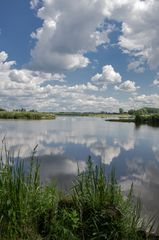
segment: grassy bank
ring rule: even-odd
[[[114,118],[106,119],[106,121],[117,122],[129,122],[127,123],[133,122],[137,125],[146,124],[152,126],[154,126],[159,127],[159,114],[149,114],[145,115],[137,114],[135,116],[126,118]]]
[[[40,183],[39,170],[39,165],[34,157],[35,149],[29,165],[26,172],[25,162],[19,159],[15,165],[6,148],[5,149],[5,156],[1,157],[0,168],[0,239],[5,240],[25,240],[75,240],[97,240],[101,239],[114,240],[126,240],[155,239],[150,236],[151,224],[146,224],[140,216],[140,203],[133,200],[133,193],[131,189],[127,197],[123,196],[120,188],[115,179],[114,170],[106,179],[103,167],[93,165],[90,159],[88,161],[86,172],[79,173],[69,194],[65,194],[58,191],[55,186],[51,184],[42,187]],[[146,234],[145,230],[149,231]]]
[[[23,112],[13,111],[12,112],[6,111],[0,111],[0,119],[21,119],[34,120],[51,119],[55,119],[55,115],[51,113],[41,112],[25,112],[27,111]]]
[[[153,126],[159,126],[159,114],[153,114],[149,115],[151,114],[143,115],[137,114],[135,117],[135,123],[138,124],[147,124]]]
[[[56,112],[55,115],[60,116],[69,116],[74,117],[72,116],[87,117],[93,117],[108,118],[128,118],[129,116],[129,114],[125,113],[124,114],[114,113],[104,113],[98,112],[100,113],[90,112]]]

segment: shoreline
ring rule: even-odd
[[[19,112],[14,111],[10,112],[6,111],[1,111],[0,114],[0,119],[8,119],[6,120],[12,119],[17,120],[15,119],[24,120],[52,120],[56,118],[55,114],[51,113],[43,112]]]

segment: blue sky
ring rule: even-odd
[[[74,0],[49,0],[15,1],[2,0],[0,4],[0,106],[9,109],[17,108],[36,109],[41,111],[117,111],[121,107],[125,109],[136,108],[147,106],[159,107],[159,27],[159,19],[158,14],[159,8],[159,4],[158,0],[147,0],[143,1],[139,0],[130,1],[126,0],[82,0],[78,1]]]

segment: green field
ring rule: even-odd
[[[60,116],[72,116],[87,117],[93,117],[108,118],[128,118],[130,115],[126,113],[122,114],[116,113],[103,113],[87,112],[82,112],[84,113],[80,112],[56,112],[55,115]]]

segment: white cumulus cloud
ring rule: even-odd
[[[155,68],[159,67],[159,57],[158,59],[159,51],[159,37],[158,39],[159,32],[159,28],[157,27],[159,24],[159,19],[158,15],[159,7],[159,0],[144,0],[146,1],[136,0],[132,1],[126,0],[111,0],[113,1],[105,0],[105,14],[108,18],[116,20],[122,24],[122,33],[119,38],[119,45],[124,52],[131,55],[136,57],[141,60],[147,62],[151,68]],[[128,66],[131,67],[133,66]]]
[[[102,71],[102,73],[98,73],[91,78],[92,83],[100,87],[101,88],[107,88],[107,85],[119,83],[122,81],[121,75],[117,72],[115,72],[114,68],[110,65],[105,65],[107,66],[103,66]]]
[[[143,73],[145,69],[145,68],[142,61],[135,60],[137,61],[133,61],[128,64],[128,70],[133,70],[137,73]]]
[[[159,0],[136,0],[132,1],[126,0],[83,0],[79,1],[75,0],[43,0],[40,8],[38,9],[37,16],[43,20],[42,26],[33,33],[31,36],[37,39],[36,46],[31,52],[32,58],[31,65],[35,68],[47,71],[51,71],[54,69],[72,69],[84,67],[88,66],[89,60],[85,55],[87,52],[96,50],[97,46],[109,43],[109,33],[113,31],[113,27],[108,25],[106,28],[103,28],[106,19],[115,21],[121,23],[121,32],[118,40],[118,44],[122,51],[133,57],[134,61],[128,65],[128,69],[132,70],[133,69],[138,72],[144,72],[144,64],[147,63],[151,68],[155,68],[159,67],[159,37],[158,39],[159,29],[155,26],[159,26],[159,20],[158,16],[159,4]],[[35,8],[38,4],[38,0],[32,0],[30,3],[32,8]]]
[[[155,106],[153,107],[159,107],[159,94],[149,94],[151,95],[141,94],[143,95],[139,95],[129,99],[130,101],[130,103],[128,104],[132,105],[131,102],[132,102],[136,109],[138,107],[148,106],[146,107],[150,106],[149,107]]]
[[[159,79],[155,79],[153,82],[154,85],[158,87],[159,87]]]
[[[42,26],[30,35],[37,41],[35,48],[31,52],[32,59],[30,64],[32,68],[40,70],[53,72],[56,69],[62,70],[66,69],[66,70],[86,67],[90,61],[85,55],[88,51],[95,51],[97,46],[109,43],[109,39],[108,37],[109,33],[113,31],[113,27],[109,25],[105,28],[103,22],[104,24],[105,16],[103,10],[105,4],[105,0],[83,0],[79,1],[71,0],[68,1],[64,0],[43,0],[43,4],[41,8],[39,8],[37,14],[39,18],[43,20]],[[37,1],[33,1],[30,3],[34,6]]]
[[[34,71],[26,69],[20,69],[12,68],[9,61],[8,67],[4,71],[0,71],[0,106],[10,109],[20,108],[23,107],[27,109],[35,109],[41,111],[92,111],[107,110],[118,109],[119,105],[118,100],[112,97],[104,96],[96,96],[96,92],[98,91],[98,87],[90,82],[83,84],[75,84],[69,85],[65,80],[65,75],[56,73],[56,74],[49,73],[38,71]],[[8,56],[4,51],[1,55],[1,64],[2,66],[8,63],[6,60]]]
[[[115,86],[115,89],[118,90],[129,92],[134,92],[140,87],[135,85],[137,84],[133,81],[129,80],[128,80],[122,83],[118,86]]]
[[[156,77],[153,82],[153,85],[159,87],[159,72],[158,72]]]
[[[0,54],[0,70],[1,72],[6,71],[8,71],[12,66],[16,64],[16,62],[14,61],[7,61],[8,57],[8,55],[5,51],[1,51]]]
[[[33,9],[37,7],[39,3],[39,0],[30,0],[30,5],[31,9]]]

